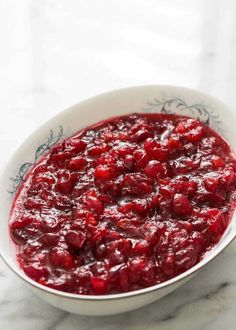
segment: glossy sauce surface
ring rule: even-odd
[[[54,147],[50,151],[30,172],[26,180],[21,186],[14,202],[9,225],[12,239],[17,247],[18,262],[27,275],[37,282],[52,288],[67,292],[82,294],[105,294],[131,291],[161,283],[187,270],[197,263],[220,239],[229,223],[234,204],[234,197],[236,186],[235,174],[236,162],[229,146],[221,137],[206,125],[194,119],[175,115],[153,114],[134,114],[126,116],[113,118],[89,127]]]

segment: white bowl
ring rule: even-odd
[[[45,151],[60,140],[71,135],[82,128],[112,116],[122,115],[130,113],[151,112],[162,112],[184,114],[201,120],[207,123],[226,138],[236,153],[236,132],[235,128],[236,114],[225,105],[214,98],[196,91],[181,87],[167,86],[140,86],[113,91],[92,98],[75,105],[52,118],[31,135],[26,140],[14,154],[2,172],[0,179],[0,198],[1,202],[0,215],[0,250],[2,257],[8,266],[40,297],[54,306],[69,312],[87,315],[104,315],[115,314],[132,310],[150,303],[166,295],[187,281],[226,247],[236,236],[236,220],[235,213],[227,230],[219,243],[202,261],[184,273],[168,281],[148,288],[126,293],[100,296],[88,296],[66,293],[45,287],[33,281],[25,275],[16,262],[15,253],[9,238],[8,219],[15,191],[27,172]]]

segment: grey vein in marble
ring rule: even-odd
[[[88,330],[95,329],[99,330],[106,329],[112,330],[125,329],[131,329],[140,330],[145,328],[149,330],[159,329],[162,330],[168,329],[169,330],[176,329],[176,324],[181,324],[182,329],[201,330],[207,325],[207,330],[220,329],[218,325],[222,323],[221,318],[224,314],[224,322],[229,316],[229,321],[227,330],[232,330],[230,316],[234,311],[234,300],[236,297],[236,281],[234,277],[236,266],[231,261],[235,251],[236,245],[232,244],[228,249],[217,258],[205,269],[197,275],[191,281],[168,296],[150,305],[135,311],[118,315],[103,317],[91,317],[79,316],[60,311],[48,305],[36,297],[8,270],[4,264],[1,265],[3,276],[1,283],[2,287],[0,301],[0,308],[1,314],[0,321],[1,327],[11,330],[22,328],[38,330],[45,329],[49,330],[74,329]]]
[[[105,91],[132,85],[155,84],[177,84],[199,89],[219,97],[236,109],[236,95],[235,91],[236,75],[236,0],[177,0],[128,0],[124,1],[110,0],[57,0],[22,0],[2,1],[0,3],[0,31],[1,41],[0,64],[1,79],[0,108],[0,167],[4,164],[12,152],[22,140],[44,121],[61,110],[83,99]],[[88,317],[73,315],[56,309],[34,296],[0,259],[0,329],[13,330],[74,330],[144,330],[235,330],[236,318],[235,306],[236,300],[236,261],[236,243],[233,243],[217,258],[211,264],[185,285],[161,300],[135,311],[120,315],[104,317]]]

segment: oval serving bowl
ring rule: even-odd
[[[221,240],[215,247],[201,262],[182,274],[163,283],[147,288],[126,293],[98,296],[88,296],[61,292],[41,285],[33,281],[25,275],[18,265],[15,256],[14,248],[10,240],[8,225],[9,216],[13,200],[18,187],[31,167],[36,163],[38,159],[54,145],[66,137],[71,136],[79,130],[85,127],[110,117],[132,113],[140,113],[145,112],[174,113],[196,118],[208,124],[215,130],[226,138],[235,153],[236,151],[236,133],[234,126],[236,114],[224,104],[216,99],[200,92],[181,87],[167,86],[139,86],[113,91],[92,98],[75,105],[59,114],[48,121],[27,138],[14,154],[1,173],[0,182],[0,198],[1,202],[0,215],[0,253],[7,265],[40,297],[54,306],[69,312],[87,315],[107,315],[130,311],[155,301],[166,295],[187,281],[216,256],[236,237],[236,217],[234,212],[232,220]]]

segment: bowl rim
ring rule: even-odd
[[[6,265],[20,278],[26,283],[32,287],[44,292],[44,293],[48,293],[53,295],[59,297],[75,300],[91,301],[96,302],[105,301],[126,299],[146,294],[177,284],[182,281],[186,279],[190,278],[203,268],[205,266],[212,261],[217,257],[232,243],[236,236],[236,231],[229,241],[219,249],[221,250],[214,253],[207,259],[207,255],[204,259],[188,270],[164,282],[145,288],[137,290],[121,293],[102,295],[90,295],[74,294],[61,291],[42,285],[37,282],[32,280],[28,277],[22,273],[20,268],[16,270],[7,260],[1,253],[0,256]],[[213,248],[212,253],[215,249],[222,240]]]
[[[58,297],[76,300],[91,301],[95,302],[125,299],[130,298],[154,292],[154,291],[174,285],[194,275],[206,265],[213,260],[224,251],[224,249],[236,238],[236,229],[234,233],[230,232],[228,237],[225,238],[225,234],[229,228],[229,226],[219,242],[214,246],[212,250],[207,253],[201,261],[186,271],[164,282],[145,288],[127,292],[102,295],[86,295],[69,293],[50,288],[42,285],[35,281],[34,281],[27,276],[18,265],[16,267],[9,262],[7,257],[0,250],[0,255],[5,264],[19,277],[33,288],[35,288],[45,293],[51,294]],[[37,128],[20,143],[11,155],[5,165],[1,170],[0,179],[3,172],[11,162],[16,153],[25,143],[32,136],[39,131],[50,121],[57,118],[75,108],[76,108],[86,102],[94,100],[98,97],[102,97],[112,95],[113,93],[136,90],[144,88],[156,88],[163,89],[167,88],[175,89],[179,91],[183,91],[191,92],[197,95],[213,100],[224,108],[231,112],[231,108],[216,98],[210,95],[194,89],[183,86],[162,84],[158,85],[141,85],[133,86],[117,89],[115,89],[89,97],[59,112],[55,115],[50,117]],[[236,212],[234,208],[231,218],[231,220]]]

